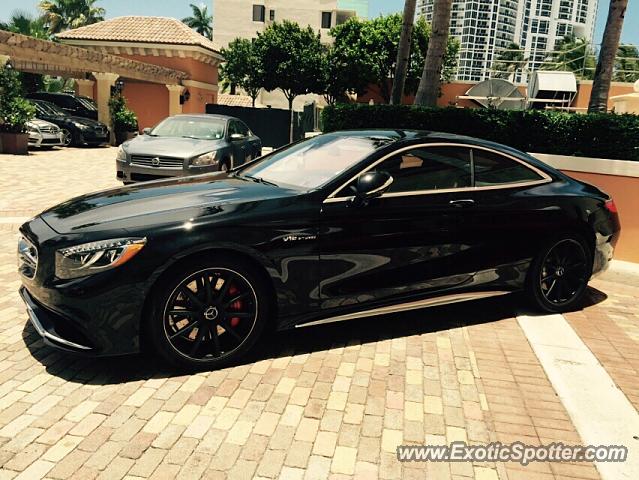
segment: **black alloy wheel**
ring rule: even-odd
[[[150,328],[151,339],[157,350],[166,360],[175,365],[193,367],[219,367],[233,362],[251,348],[261,333],[268,315],[268,301],[264,295],[259,275],[240,263],[236,266],[227,262],[206,262],[211,264],[205,267],[200,263],[198,268],[184,268],[164,290],[164,294],[157,296],[163,302],[160,309],[157,301]]]
[[[577,237],[566,237],[554,241],[542,251],[532,264],[529,276],[529,286],[534,302],[543,310],[550,312],[559,312],[569,310],[580,303],[586,291],[592,268],[591,256],[586,245]]]

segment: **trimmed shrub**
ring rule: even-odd
[[[429,108],[407,106],[341,104],[326,107],[322,114],[324,132],[346,129],[367,128],[391,128],[429,130],[470,136],[500,143],[528,152],[568,155],[639,161],[639,116],[628,114],[572,114],[563,112],[539,110],[505,111],[490,109]]]

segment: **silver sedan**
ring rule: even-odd
[[[144,134],[122,144],[119,148],[116,161],[117,178],[126,184],[136,182],[170,177],[194,175],[216,171],[227,171],[260,156],[262,146],[260,138],[253,134],[247,125],[237,118],[219,115],[201,114],[169,116],[152,129],[145,129]]]

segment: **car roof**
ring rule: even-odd
[[[174,115],[174,117],[191,118],[210,119],[214,118],[222,120],[227,120],[225,121],[232,120],[243,121],[238,118],[226,115],[216,114],[209,114],[206,113],[202,114],[182,114]]]
[[[480,138],[450,133],[424,130],[410,129],[354,129],[352,130],[342,130],[329,133],[329,134],[346,137],[351,136],[365,136],[386,138],[392,141],[396,147],[403,145],[409,146],[414,144],[425,143],[447,142],[484,147],[514,156],[547,171],[549,166],[527,153],[506,145]]]

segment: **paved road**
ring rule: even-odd
[[[0,479],[62,479],[179,478],[183,479],[244,478],[324,479],[361,478],[505,479],[600,478],[594,464],[538,463],[525,467],[510,463],[398,463],[395,452],[398,445],[444,444],[458,439],[472,443],[523,441],[532,444],[557,442],[582,443],[581,436],[517,320],[521,299],[505,297],[273,335],[245,364],[219,371],[191,374],[169,371],[144,356],[105,361],[87,360],[62,355],[44,346],[31,327],[16,292],[20,282],[15,270],[15,247],[18,223],[43,209],[74,195],[115,186],[112,148],[46,151],[27,157],[0,156],[0,355]],[[639,284],[631,274],[620,272],[593,281],[589,308],[563,316],[636,409],[639,405],[639,317]]]

